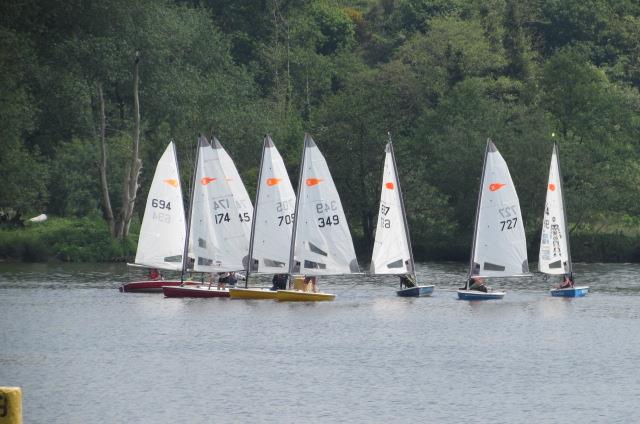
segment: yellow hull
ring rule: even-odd
[[[337,297],[333,294],[325,293],[321,293],[307,292],[295,290],[277,290],[277,300],[280,301],[332,301]]]
[[[230,298],[239,299],[277,299],[277,292],[272,290],[257,288],[229,288]]]

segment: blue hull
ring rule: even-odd
[[[491,300],[502,299],[506,293],[503,292],[488,292],[488,293],[471,290],[458,290],[457,292],[460,300]]]
[[[572,287],[574,288],[558,289],[553,289],[549,291],[553,297],[581,297],[586,296],[589,290],[589,287]]]
[[[405,297],[424,297],[429,296],[433,293],[434,289],[434,285],[427,286],[420,286],[409,288],[404,289],[396,292],[398,296]]]

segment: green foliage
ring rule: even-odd
[[[99,218],[72,219],[53,218],[41,223],[28,223],[24,229],[0,230],[0,258],[28,261],[46,261],[52,259],[75,262],[96,262],[120,260],[124,260],[134,254],[135,246],[130,239],[118,242],[110,237],[106,224]]]
[[[630,247],[637,236],[640,189],[640,3],[632,0],[543,0],[535,3],[512,0],[278,0],[257,2],[245,0],[107,0],[100,2],[48,0],[22,2],[10,0],[0,3],[0,209],[27,215],[45,212],[81,220],[52,220],[41,226],[2,234],[3,255],[31,260],[58,255],[74,260],[106,259],[124,256],[100,231],[96,218],[101,205],[97,167],[100,150],[100,86],[104,92],[109,183],[114,210],[121,207],[124,174],[133,135],[133,57],[140,54],[141,157],[143,165],[136,207],[140,216],[156,163],[170,139],[176,142],[184,191],[188,193],[197,135],[215,133],[235,160],[250,192],[254,192],[262,137],[269,132],[282,153],[293,181],[297,177],[303,133],[311,132],[329,162],[362,257],[369,255],[375,226],[384,145],[389,130],[394,140],[417,258],[466,259],[485,139],[492,137],[508,163],[519,194],[531,250],[536,248],[552,139],[560,145],[569,218],[576,233],[575,258],[612,258],[605,249],[620,249],[620,259],[634,257]],[[101,235],[83,240],[69,222],[80,222],[86,233]],[[622,236],[616,231],[624,223]]]
[[[17,211],[21,213],[29,212],[40,213],[44,210],[49,198],[46,188],[48,177],[48,166],[37,152],[31,154],[21,144],[10,144],[4,146],[0,160],[0,209]]]

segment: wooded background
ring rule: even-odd
[[[190,182],[197,135],[215,133],[235,161],[250,193],[254,193],[263,135],[269,133],[282,154],[295,185],[304,132],[311,133],[327,159],[345,207],[359,255],[366,259],[371,253],[387,130],[392,133],[417,259],[462,260],[468,257],[478,185],[486,138],[491,137],[509,165],[520,199],[532,258],[536,258],[552,142],[559,144],[575,260],[640,260],[640,112],[640,3],[636,0],[306,0],[174,0],[4,0],[0,5],[0,207],[4,228],[0,233],[0,256],[34,259],[59,251],[26,252],[15,247],[21,240],[17,232],[47,230],[12,229],[11,218],[48,213],[70,228],[85,223],[95,233],[111,235],[116,246],[133,245],[156,162],[171,139],[177,143],[183,184]],[[113,258],[78,254],[73,245],[92,241],[67,238],[66,260],[108,260]],[[142,164],[137,191],[125,195]],[[127,204],[133,204],[131,234],[126,220]],[[139,137],[139,163],[134,149]],[[139,123],[135,98],[139,97]],[[56,226],[55,219],[42,225]]]

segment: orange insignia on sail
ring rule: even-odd
[[[178,185],[178,181],[175,179],[164,179],[163,182],[173,187],[177,187]]]
[[[318,184],[324,180],[320,179],[314,178],[309,178],[307,179],[306,180],[306,185],[310,187],[314,186]]]
[[[266,180],[266,184],[269,186],[273,186],[278,184],[278,183],[283,180],[279,178],[269,178]]]
[[[390,190],[393,190],[394,188],[394,183],[392,182],[387,182],[385,185],[386,188]]]
[[[489,190],[493,192],[494,192],[500,189],[506,185],[507,184],[497,183],[493,183],[489,185]]]
[[[216,178],[208,177],[203,177],[200,181],[202,185],[207,185],[212,182],[216,181]]]
[[[550,182],[548,186],[549,190],[554,191],[555,191],[556,187],[555,184],[551,183]]]

